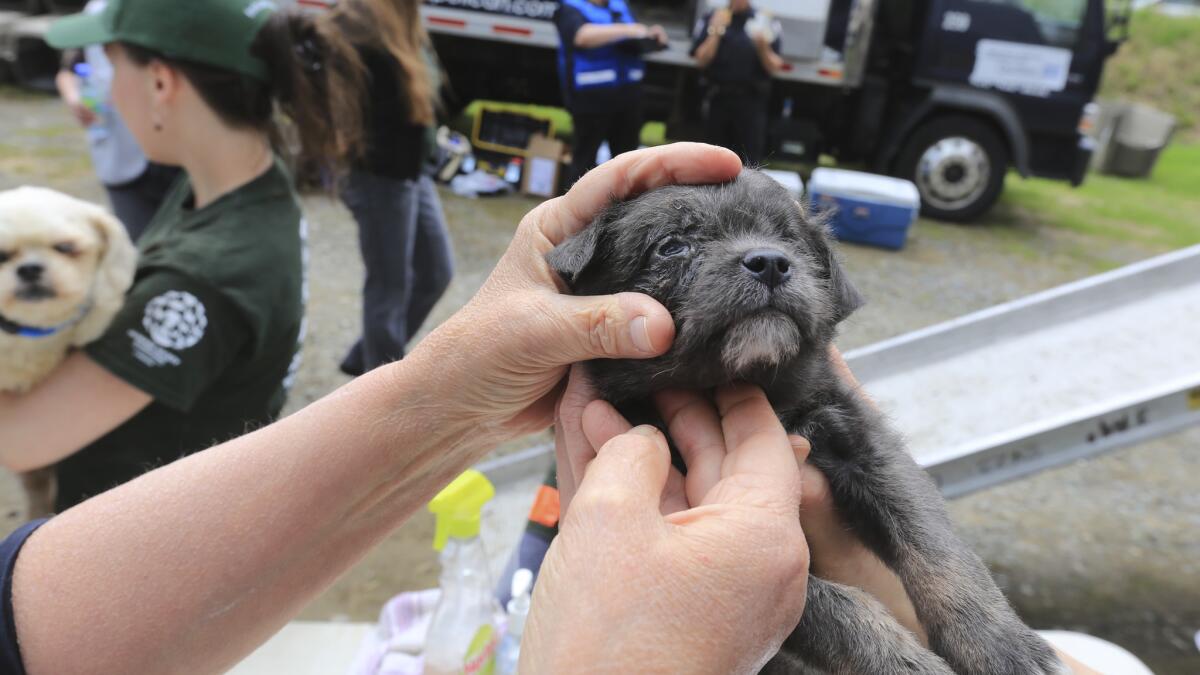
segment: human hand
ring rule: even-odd
[[[569,236],[584,228],[612,199],[626,199],[653,188],[676,183],[707,183],[727,181],[736,176],[742,165],[734,153],[713,146],[683,143],[625,153],[587,173],[565,196],[544,202],[524,217],[508,249],[475,297],[396,366],[408,382],[419,381],[427,394],[421,401],[405,400],[405,406],[427,410],[438,420],[470,431],[478,444],[544,429],[550,424],[556,401],[569,364],[596,358],[649,358],[666,352],[674,337],[674,322],[665,308],[646,295],[631,293],[593,297],[573,297],[562,293],[563,283],[545,261],[545,255]]]
[[[666,46],[669,42],[668,36],[663,26],[657,24],[650,27],[648,30],[647,36],[655,40],[661,45]]]
[[[812,573],[819,577],[859,588],[873,595],[886,606],[896,619],[923,642],[928,640],[901,580],[846,526],[836,509],[825,476],[814,466],[806,462],[810,449],[809,441],[798,435],[790,435],[789,441],[801,472],[803,498],[800,509],[800,522],[809,545]],[[596,402],[596,394],[580,365],[572,368],[568,384],[560,399],[555,420],[556,454],[561,513],[566,513],[589,462],[595,458],[594,441],[585,434],[585,426],[604,438],[628,431],[630,425],[610,406]],[[674,467],[670,468],[660,507],[664,514],[676,512],[698,503],[720,467],[692,449],[722,444],[721,430],[704,411],[707,404],[696,394],[688,392],[662,392],[656,398],[660,412],[688,467],[687,477],[682,476]],[[836,347],[831,346],[829,355],[836,373],[856,390],[860,386]]]
[[[776,651],[802,615],[807,583],[807,547],[796,515],[800,497],[800,477],[792,445],[762,391],[749,385],[718,389],[715,408],[696,393],[675,392],[660,397],[660,406],[669,412],[672,436],[689,463],[689,477],[682,490],[685,508],[663,515],[664,493],[670,482],[670,457],[665,437],[652,427],[640,427],[613,436],[624,420],[605,402],[590,403],[581,418],[585,435],[599,451],[579,469],[581,478],[539,575],[532,611],[525,630],[520,671],[532,673],[568,672],[582,664],[598,672],[756,672]],[[679,433],[687,426],[696,426],[695,432]]]
[[[719,422],[712,410],[712,403],[695,392],[672,390],[656,393],[655,400],[660,414],[685,461],[688,471],[686,478],[674,466],[670,466],[662,496],[661,512],[666,515],[698,505],[719,476],[719,467],[711,459],[717,455],[709,449],[725,446]],[[607,439],[630,430],[632,426],[610,405],[600,400],[580,363],[571,367],[566,387],[559,399],[554,420],[557,479],[561,515],[565,514],[590,462],[596,457],[597,450]],[[788,436],[799,466],[803,465],[810,447],[807,440],[799,436]]]
[[[87,128],[96,122],[96,115],[94,111],[77,98],[72,100],[63,99],[71,113],[81,127]]]

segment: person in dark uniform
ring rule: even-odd
[[[642,124],[641,83],[644,73],[644,63],[640,55],[648,50],[665,47],[667,39],[664,29],[657,25],[649,27],[636,22],[624,0],[563,0],[553,19],[560,34],[559,73],[565,106],[571,114],[574,128],[573,156],[568,185],[595,166],[596,153],[606,140],[613,156],[637,148]]]
[[[782,68],[784,63],[780,55],[779,23],[766,15],[758,15],[747,0],[731,0],[729,8],[712,11],[696,23],[691,53],[703,73],[706,83],[706,141],[734,150],[750,165],[759,165],[764,161],[771,76]]]

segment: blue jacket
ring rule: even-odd
[[[605,88],[613,88],[639,83],[644,76],[644,63],[641,57],[619,50],[616,43],[590,49],[580,49],[561,41],[558,56],[559,71],[564,93]],[[610,0],[607,7],[598,6],[587,0],[562,0],[562,5],[578,10],[589,23],[605,25],[621,23],[636,23],[624,0]]]

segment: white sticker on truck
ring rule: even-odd
[[[971,84],[980,87],[988,87],[1035,96],[1046,97],[1052,92],[1062,91],[1065,87],[1070,70],[1072,55],[1069,49],[986,39],[982,39],[977,43],[975,64],[969,79]]]

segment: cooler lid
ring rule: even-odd
[[[910,181],[902,179],[863,172],[822,167],[814,170],[808,184],[809,194],[818,193],[908,208],[920,208],[920,197],[917,187]]]

